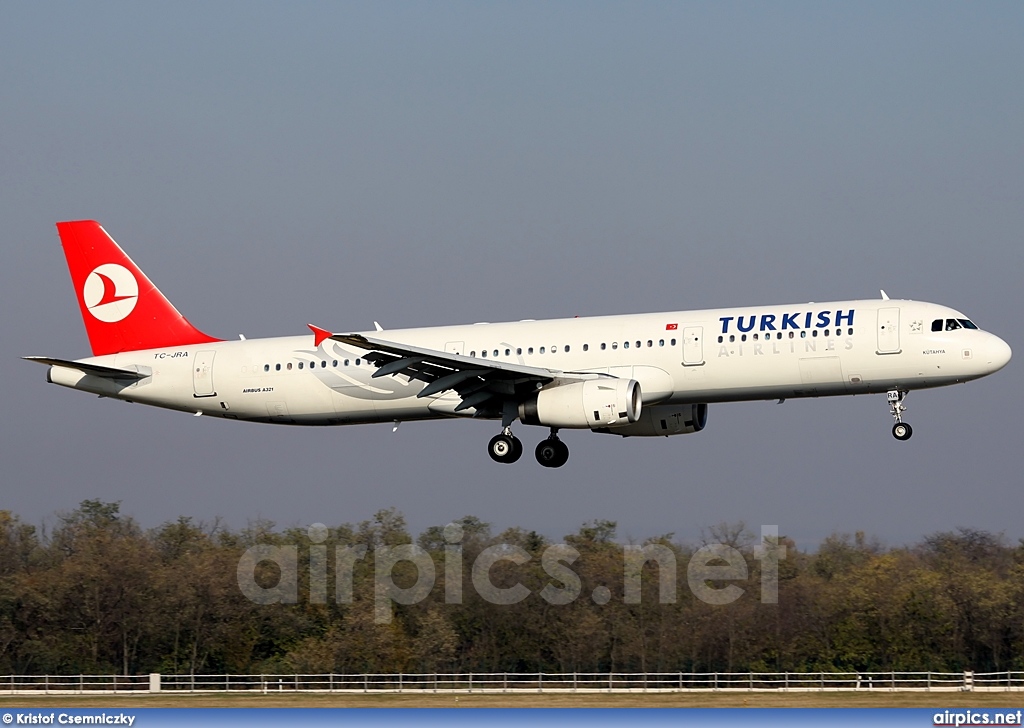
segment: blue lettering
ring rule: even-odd
[[[754,327],[756,319],[756,315],[751,315],[750,318],[749,324],[744,325],[744,317],[740,315],[737,319],[737,327],[740,332],[750,332]]]
[[[825,311],[823,312],[819,312],[817,316],[818,322],[814,325],[818,328],[824,328],[830,326],[830,312]]]
[[[728,333],[729,322],[730,322],[735,318],[730,316],[731,317],[721,317],[720,320],[722,323],[722,334]]]
[[[800,314],[795,313],[793,314],[783,314],[782,321],[782,330],[791,329],[800,329],[799,325],[796,321],[796,317]]]
[[[837,310],[834,324],[837,326],[842,326],[845,317],[848,326],[853,326],[854,314],[854,309],[850,309],[848,314],[844,315],[843,310]]]
[[[776,329],[774,322],[777,317],[773,314],[766,314],[761,316],[760,331],[775,331]]]
[[[804,328],[807,329],[811,328],[812,314],[811,312],[807,312],[805,317],[805,321]]]

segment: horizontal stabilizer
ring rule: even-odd
[[[45,357],[28,356],[23,359],[51,366],[56,366],[76,369],[90,375],[113,380],[140,380],[152,375],[149,374],[99,365],[60,359]]]

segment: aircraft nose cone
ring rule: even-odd
[[[1000,338],[993,336],[992,341],[987,348],[987,362],[992,367],[991,372],[994,372],[1005,367],[1012,357],[1012,352],[1010,346]]]

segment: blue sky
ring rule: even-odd
[[[111,402],[45,385],[43,368],[18,360],[19,355],[83,356],[89,352],[53,224],[62,219],[97,218],[194,324],[219,337],[303,334],[307,321],[337,330],[393,327],[875,297],[878,291],[957,307],[1019,350],[1024,217],[1024,7],[1014,3],[302,3],[48,4],[13,2],[0,5],[0,213],[4,222],[0,295],[8,417],[0,423],[1,505],[36,523],[87,498],[118,500],[147,527],[184,515],[241,526],[259,516],[287,525],[359,521],[387,505],[403,509],[414,532],[471,513],[501,529],[515,524],[558,537],[597,517],[618,520],[624,539],[674,532],[687,541],[721,521],[773,524],[810,548],[831,532],[863,530],[895,545],[961,525],[1022,537],[1018,430],[1024,389],[1017,362],[985,381],[910,396],[913,441],[894,442],[884,397],[715,406],[699,435],[646,441],[565,432],[573,457],[561,471],[544,471],[526,458],[514,467],[496,467],[484,453],[493,425],[461,422],[307,430],[227,423]],[[528,448],[545,433],[519,427]]]

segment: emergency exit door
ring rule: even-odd
[[[692,326],[683,328],[682,340],[683,338],[683,364],[686,366],[696,366],[704,364],[702,334],[703,326]]]

